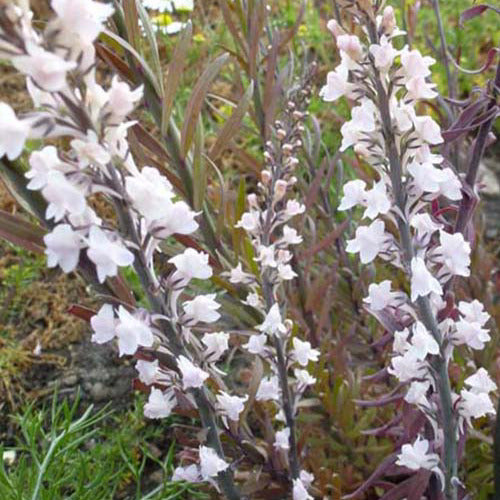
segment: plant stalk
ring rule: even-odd
[[[422,322],[434,337],[440,347],[441,354],[434,361],[437,388],[440,401],[444,441],[445,494],[446,500],[457,500],[458,492],[454,479],[457,475],[458,465],[457,438],[457,427],[452,402],[447,360],[443,348],[443,340],[438,325],[431,308],[429,297],[419,297],[417,304]],[[406,218],[406,195],[402,180],[403,175],[401,160],[394,137],[389,105],[389,100],[377,69],[373,67],[376,77],[376,88],[386,150],[389,162],[391,183],[396,204],[400,212],[397,219],[401,245],[403,250],[405,267],[409,268],[414,254],[409,224]],[[370,39],[372,43],[377,43],[378,39],[375,26],[369,22]]]

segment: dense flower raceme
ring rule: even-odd
[[[295,500],[313,498],[307,493],[313,478],[306,470],[300,470],[300,459],[297,455],[295,420],[300,399],[307,387],[313,385],[316,380],[307,370],[308,363],[318,360],[319,353],[309,342],[292,335],[293,323],[283,316],[284,308],[283,284],[297,276],[292,266],[292,246],[302,243],[302,238],[288,222],[305,211],[304,205],[290,196],[296,181],[294,172],[298,164],[296,154],[301,145],[302,122],[305,116],[304,110],[310,92],[306,76],[299,89],[290,96],[284,116],[274,124],[273,139],[267,143],[265,152],[266,168],[262,171],[257,193],[248,195],[248,211],[243,214],[237,226],[246,232],[252,243],[260,272],[257,278],[244,271],[241,262],[230,274],[230,283],[246,285],[249,290],[245,303],[260,311],[264,320],[257,328],[259,332],[251,335],[244,347],[252,354],[261,357],[270,370],[270,375],[262,380],[256,395],[257,401],[268,401],[277,408],[277,421],[283,422],[275,433],[275,448],[288,456],[289,466],[293,482],[292,495]]]
[[[457,346],[475,350],[482,349],[490,337],[485,326],[490,317],[478,301],[464,301],[450,308],[445,294],[455,276],[469,277],[471,246],[461,233],[453,233],[452,225],[439,212],[439,203],[452,203],[461,199],[461,179],[442,156],[432,149],[443,142],[439,125],[429,116],[417,114],[419,101],[436,97],[435,86],[428,81],[435,60],[403,45],[397,38],[403,33],[396,28],[393,9],[387,6],[374,23],[366,13],[353,8],[353,14],[365,28],[366,43],[356,35],[348,34],[333,20],[327,24],[336,41],[341,60],[339,66],[329,74],[320,94],[325,101],[334,101],[344,96],[355,102],[350,119],[342,127],[342,151],[350,147],[375,170],[378,178],[370,187],[362,179],[345,183],[340,211],[362,206],[367,224],[358,227],[353,238],[347,242],[347,251],[358,254],[362,263],[368,264],[378,257],[401,269],[410,277],[410,295],[394,289],[389,279],[370,285],[365,303],[368,310],[378,318],[392,316],[393,323],[402,327],[394,333],[393,354],[388,371],[407,387],[404,401],[417,406],[427,416],[434,428],[434,448],[440,450],[443,440],[442,427],[452,427],[451,434],[445,435],[443,447],[455,448],[464,423],[495,412],[489,394],[497,388],[483,368],[465,380],[466,388],[448,395],[451,424],[443,416],[443,393],[440,402],[432,395],[447,385],[447,366]],[[429,469],[444,477],[439,468],[449,469],[436,453],[427,453],[429,442],[418,438],[413,445],[404,445],[397,463],[412,470]],[[399,238],[394,237],[394,227],[399,233]],[[445,366],[438,374],[436,366]]]
[[[208,254],[189,248],[169,259],[173,270],[166,275],[156,276],[153,258],[163,240],[174,234],[191,235],[198,227],[195,212],[175,195],[172,185],[154,167],[137,167],[127,145],[127,131],[135,122],[125,121],[142,97],[142,87],[133,89],[115,76],[107,90],[96,82],[94,42],[113,10],[109,5],[93,1],[51,0],[55,16],[42,32],[35,31],[31,23],[32,15],[25,2],[13,3],[0,0],[0,54],[26,76],[27,87],[33,101],[34,111],[18,118],[6,103],[0,103],[0,155],[13,160],[20,155],[27,138],[66,137],[69,149],[46,146],[30,155],[27,188],[40,192],[48,204],[45,215],[50,232],[44,238],[48,265],[69,272],[74,271],[84,259],[94,265],[97,280],[102,283],[108,278],[116,276],[121,267],[133,265],[151,302],[152,310],[104,304],[91,320],[93,342],[116,342],[119,354],[138,357],[136,367],[140,381],[151,388],[144,410],[146,418],[167,418],[178,404],[180,396],[183,403],[208,415],[203,422],[212,437],[199,448],[199,462],[177,469],[173,478],[192,481],[209,481],[221,488],[229,498],[236,497],[231,471],[223,453],[216,424],[218,419],[225,428],[238,421],[248,397],[231,394],[222,381],[216,364],[229,348],[229,333],[212,331],[211,325],[221,317],[215,294],[197,295],[186,298],[186,288],[193,279],[205,280],[213,276]],[[97,195],[106,198],[114,206],[119,227],[102,220],[91,207],[91,198]],[[215,373],[215,390],[207,391],[205,382]]]

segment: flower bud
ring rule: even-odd
[[[384,9],[382,19],[381,26],[385,34],[391,34],[396,26],[396,21],[394,13],[394,10],[392,6],[388,6]]]
[[[272,174],[267,170],[263,170],[261,173],[261,180],[263,184],[264,185],[268,185],[271,180],[272,176]]]
[[[340,50],[348,54],[351,59],[356,60],[360,59],[362,55],[362,47],[358,37],[354,35],[342,35],[337,38],[337,45]]]
[[[328,21],[327,25],[327,29],[332,33],[335,38],[337,38],[337,37],[345,34],[345,32],[335,19],[332,19]]]
[[[287,135],[286,130],[282,129],[284,128],[279,128],[276,133],[277,136],[279,140],[283,140],[286,136]]]
[[[287,143],[282,146],[282,151],[284,155],[289,156],[293,153],[293,147],[291,144]]]
[[[275,202],[279,201],[285,196],[287,188],[287,182],[281,179],[276,182],[275,186],[274,195],[274,200]]]
[[[250,208],[258,208],[258,204],[257,197],[255,193],[252,193],[247,196],[247,201]]]

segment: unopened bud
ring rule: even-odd
[[[327,25],[327,29],[332,33],[335,38],[344,34],[345,34],[345,32],[335,19],[332,19],[328,21]]]
[[[274,196],[273,198],[275,202],[279,201],[285,196],[287,189],[287,182],[283,180],[280,179],[275,183]]]
[[[388,6],[384,8],[382,19],[381,26],[385,34],[391,34],[396,26],[396,21],[394,13],[394,10],[392,6]]]
[[[272,176],[270,172],[267,170],[263,170],[261,173],[261,180],[264,185],[268,185],[271,180]]]
[[[351,59],[356,60],[360,59],[362,55],[362,47],[358,37],[355,35],[342,35],[337,38],[337,45],[340,50],[348,54]]]
[[[291,144],[287,143],[282,146],[282,151],[284,155],[289,156],[293,153],[293,147]]]
[[[247,201],[250,208],[256,208],[258,207],[258,203],[256,194],[254,193],[252,193],[247,196]]]
[[[285,130],[281,128],[276,131],[276,134],[279,140],[284,140],[287,134],[286,130]]]

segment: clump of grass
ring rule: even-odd
[[[142,416],[141,402],[137,400],[133,409],[118,414],[105,408],[95,412],[91,405],[84,411],[78,397],[72,403],[67,400],[61,401],[55,393],[50,407],[37,408],[32,404],[13,417],[19,430],[15,443],[9,448],[0,447],[0,457],[5,457],[0,462],[0,497],[4,500],[98,500],[121,498],[143,500],[189,499],[208,498],[192,485],[168,481],[172,473],[175,443],[171,443],[164,457],[158,453],[153,443],[161,438],[166,427],[146,425]],[[155,487],[151,477],[152,472],[161,482]]]

